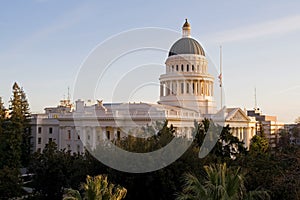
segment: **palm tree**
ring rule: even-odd
[[[177,200],[199,200],[203,199],[208,200],[224,200],[231,199],[229,200],[250,199],[270,199],[269,194],[265,191],[252,191],[248,193],[247,192],[244,186],[244,176],[240,173],[241,169],[239,168],[236,170],[232,170],[226,166],[226,162],[224,164],[205,166],[204,167],[206,174],[204,182],[200,182],[198,178],[191,174],[185,174],[184,179],[183,193],[178,194]]]
[[[78,191],[70,189],[66,191],[65,195],[63,199],[64,200],[83,200],[81,199],[88,200],[120,200],[124,198],[125,198],[127,191],[124,187],[114,185],[114,184],[108,182],[107,176],[99,175],[95,177],[87,176],[86,181],[82,186],[85,192],[84,193],[84,198],[81,198],[81,197]]]

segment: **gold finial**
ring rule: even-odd
[[[183,26],[183,28],[188,27],[186,28],[190,27],[190,23],[189,25],[188,21],[186,17],[185,22]]]
[[[187,20],[187,19],[186,17],[185,22],[182,28],[182,36],[185,37],[190,37],[191,35],[190,36],[191,27]]]

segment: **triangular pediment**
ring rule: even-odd
[[[230,110],[232,112],[229,112],[225,119],[227,120],[225,121],[240,122],[246,122],[250,121],[250,120],[246,114],[239,108],[235,108]]]

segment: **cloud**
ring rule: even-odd
[[[291,32],[300,30],[300,15],[293,15],[295,16],[290,16],[279,19],[254,24],[227,30],[222,31],[214,35],[209,36],[209,40],[217,41],[221,43],[224,43],[240,41],[254,39],[266,36],[286,34]]]

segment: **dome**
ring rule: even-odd
[[[183,54],[195,54],[205,56],[205,53],[202,47],[195,39],[188,37],[184,37],[175,42],[171,48],[169,52],[169,57],[174,55]]]

